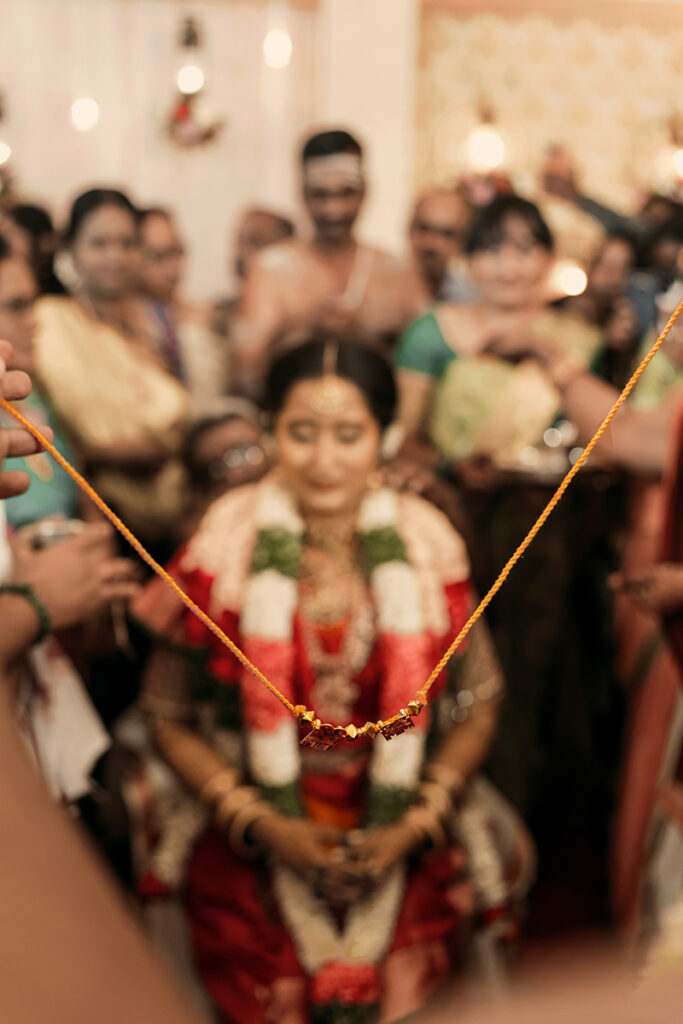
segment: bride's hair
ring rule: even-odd
[[[336,375],[353,383],[362,393],[372,414],[382,429],[388,427],[394,419],[397,395],[393,371],[387,361],[377,352],[367,346],[351,340],[341,340],[320,336],[281,354],[271,365],[266,384],[265,409],[274,417],[283,409],[291,389],[301,380],[321,378],[330,371],[329,359],[330,345],[335,349],[333,371]]]

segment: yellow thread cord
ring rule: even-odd
[[[683,308],[681,301],[658,338],[632,375],[623,390],[576,462],[568,472],[541,514],[504,567],[491,587],[444,654],[416,696],[424,703],[432,686],[477,621],[500,589],[514,567],[530,545],[600,440],[639,379],[662,345]],[[142,544],[85,479],[22,413],[0,397],[0,406],[32,434],[99,509],[128,542],[140,557],[176,594],[182,602],[292,714],[297,714],[298,710],[201,608],[187,595],[171,576],[146,550]],[[395,721],[403,714],[402,709],[384,723],[373,723],[378,727]],[[357,734],[369,734],[364,726]]]
[[[13,416],[20,424],[34,436],[93,502],[128,542],[146,564],[175,592],[182,602],[222,643],[226,645],[247,669],[267,687],[269,691],[285,705],[290,712],[294,713],[294,706],[278,689],[248,658],[230,638],[182,589],[168,572],[150,555],[142,544],[127,526],[106,503],[88,482],[62,455],[22,413],[12,406],[4,399],[0,397],[0,406]]]

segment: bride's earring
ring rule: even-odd
[[[382,437],[380,450],[382,459],[386,462],[392,461],[398,454],[405,440],[406,434],[404,427],[395,421],[384,430]]]

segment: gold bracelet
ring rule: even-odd
[[[402,822],[417,832],[419,838],[423,841],[428,841],[434,850],[444,849],[447,844],[447,835],[443,824],[433,810],[425,806],[415,805],[403,814]]]
[[[428,807],[436,814],[439,819],[446,819],[453,809],[453,801],[451,792],[439,782],[426,780],[420,786],[418,792],[418,803]]]
[[[243,807],[259,799],[259,791],[253,787],[243,786],[234,789],[220,800],[215,808],[214,823],[220,830],[228,829],[234,815]]]
[[[237,786],[237,774],[229,768],[225,768],[217,771],[201,788],[199,792],[199,801],[210,806],[219,802],[221,798],[234,790]]]
[[[264,817],[271,816],[275,813],[273,806],[262,800],[258,800],[242,807],[235,813],[229,826],[228,839],[231,848],[237,855],[247,859],[254,859],[260,852],[258,845],[247,843],[246,836],[249,829],[259,820]]]

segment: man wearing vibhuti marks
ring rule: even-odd
[[[302,196],[314,230],[310,240],[295,238],[267,248],[253,260],[246,280],[235,337],[237,354],[243,377],[257,391],[274,351],[297,343],[315,329],[350,333],[376,348],[387,350],[402,328],[422,310],[429,299],[414,264],[357,241],[353,231],[367,193],[361,144],[345,131],[335,130],[313,135],[302,149]]]

